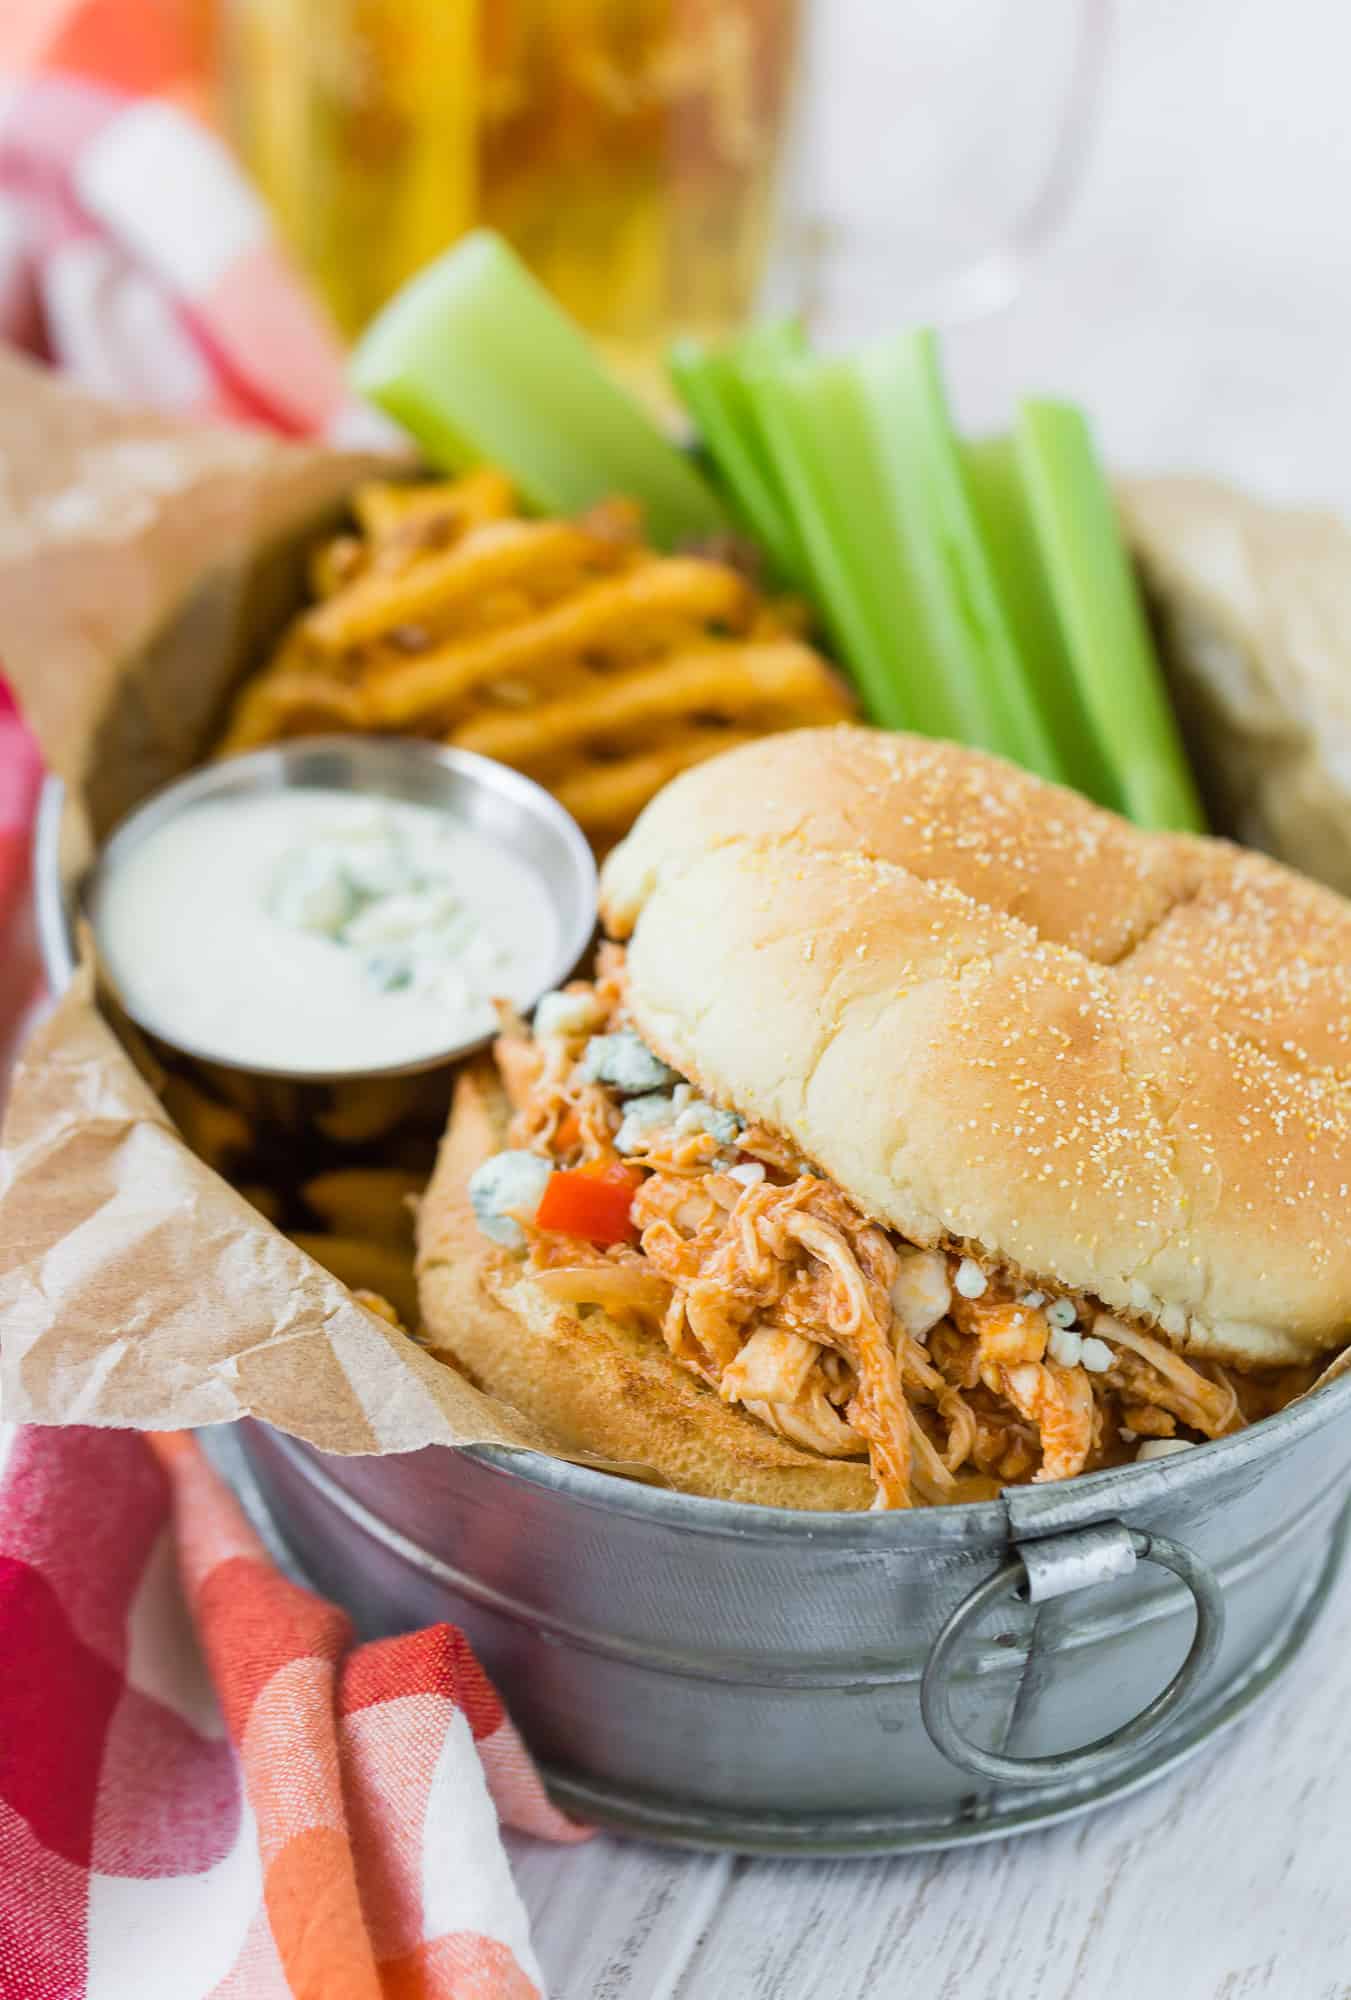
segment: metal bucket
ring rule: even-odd
[[[528,1453],[434,1448],[401,1457],[333,1458],[259,1425],[242,1425],[240,1440],[269,1514],[304,1570],[374,1633],[447,1618],[464,1627],[563,1804],[583,1817],[656,1840],[754,1851],[847,1852],[936,1847],[1006,1835],[1084,1810],[1160,1776],[1241,1713],[1298,1652],[1345,1552],[1351,1375],[1245,1433],[1170,1457],[1053,1485],[1008,1489],[998,1502],[901,1514],[808,1514],[699,1500]],[[49,794],[40,819],[36,872],[41,936],[54,983],[69,975],[70,948],[57,855],[59,805]]]
[[[564,1805],[584,1817],[655,1840],[756,1851],[847,1852],[933,1847],[1002,1836],[1078,1812],[1157,1777],[1243,1711],[1298,1651],[1344,1554],[1351,1379],[1246,1433],[1175,1457],[1053,1486],[1011,1489],[999,1503],[896,1515],[810,1515],[698,1500],[528,1454],[435,1448],[402,1457],[334,1459],[256,1425],[240,1439],[272,1517],[305,1571],[375,1633],[448,1617],[465,1629]],[[1181,1697],[1160,1713],[1157,1698],[1169,1682]],[[1189,1570],[1186,1582],[1158,1565],[1160,1556]]]

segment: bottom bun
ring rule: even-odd
[[[831,1460],[798,1448],[717,1394],[682,1367],[655,1337],[628,1329],[596,1308],[583,1317],[543,1296],[516,1260],[481,1237],[467,1195],[468,1179],[478,1163],[505,1144],[508,1109],[493,1068],[485,1062],[464,1072],[457,1087],[452,1115],[418,1219],[418,1281],[425,1339],[431,1351],[531,1419],[556,1440],[560,1453],[605,1461],[686,1492],[713,1498],[807,1510],[865,1510],[874,1502],[875,1486],[867,1460]]]

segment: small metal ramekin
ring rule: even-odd
[[[158,791],[123,820],[103,846],[80,890],[80,902],[98,940],[100,891],[127,854],[166,823],[205,802],[296,789],[342,791],[433,806],[517,855],[542,879],[559,919],[559,949],[539,992],[558,984],[573,971],[592,934],[596,920],[597,878],[593,855],[578,825],[545,789],[512,769],[471,752],[408,738],[336,736],[301,739],[205,766]],[[254,1075],[314,1083],[411,1074],[446,1066],[487,1045],[489,1034],[462,1040],[415,1061],[300,1073],[240,1059],[185,1039],[150,1008],[117,991],[118,1000],[139,1027],[183,1054]],[[44,946],[66,927],[60,909],[39,917]],[[540,996],[521,996],[527,1004]]]

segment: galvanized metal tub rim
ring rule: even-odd
[[[1199,1487],[1231,1466],[1261,1459],[1332,1422],[1351,1401],[1350,1372],[1232,1436],[1197,1444],[1188,1453],[1110,1468],[1047,1485],[1007,1487],[998,1500],[883,1512],[797,1510],[690,1494],[524,1448],[476,1444],[461,1448],[501,1473],[553,1491],[582,1506],[634,1513],[693,1534],[716,1537],[807,1538],[842,1548],[888,1546],[900,1551],[1007,1538],[1011,1514],[1021,1536],[1045,1519],[1047,1534],[1097,1524],[1122,1508]]]

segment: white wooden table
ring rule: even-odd
[[[945,1853],[869,1861],[768,1861],[676,1853],[600,1837],[583,1849],[557,1850],[515,1837],[508,1842],[553,2000],[972,2000],[1348,2000],[1351,1995],[1351,1586],[1345,1583],[1302,1658],[1255,1713],[1174,1776],[1116,1806],[1037,1835]]]
[[[1341,1588],[1306,1654],[1259,1711],[1173,1778],[1116,1807],[1044,1834],[955,1853],[871,1862],[773,1862],[680,1854],[607,1839],[565,1853],[514,1840],[511,1851],[555,2000],[1153,2000],[1351,2000],[1351,1581]],[[1118,466],[1208,468],[1272,496],[1351,503],[1351,267],[1344,220],[1351,204],[1351,124],[1343,114],[1351,18],[1315,0],[1118,0],[1116,45],[1095,155],[1064,231],[1007,313],[954,331],[947,348],[963,407],[977,424],[997,422],[1017,389],[1052,388],[1086,401]],[[835,9],[833,31],[866,50],[867,101],[906,116],[906,14],[938,15],[926,0],[819,0]],[[866,127],[852,107],[834,126],[866,154]],[[878,95],[875,75],[889,67],[893,88]]]

